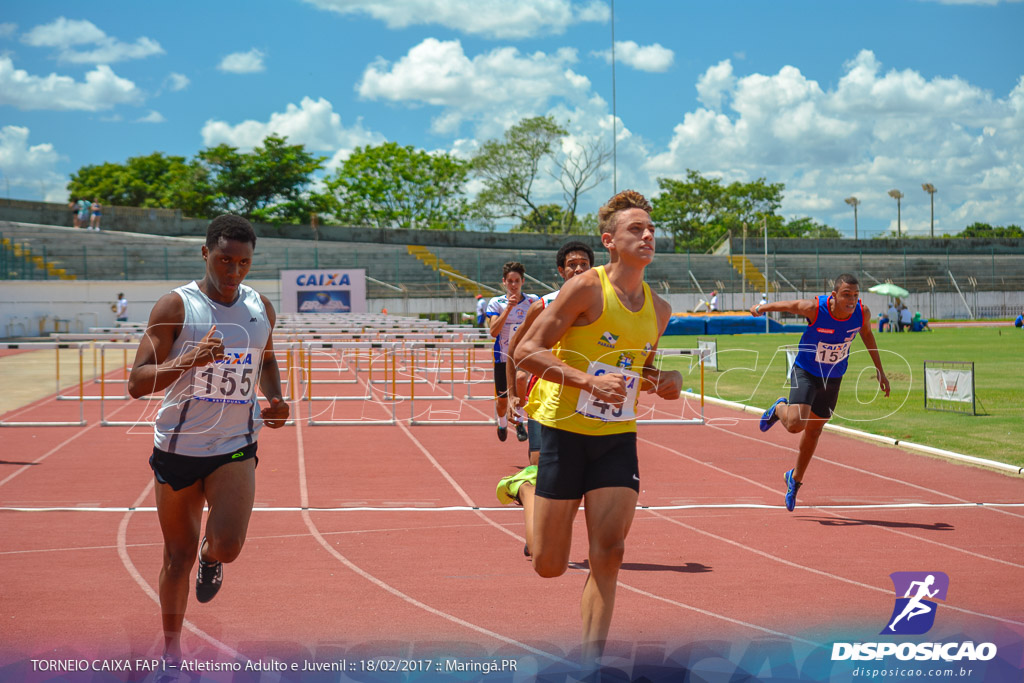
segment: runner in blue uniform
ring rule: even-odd
[[[779,421],[791,433],[802,433],[796,466],[783,475],[787,488],[785,503],[787,510],[792,511],[808,465],[813,456],[822,430],[833,414],[853,341],[859,332],[876,369],[878,383],[887,398],[890,392],[889,382],[884,372],[872,331],[870,310],[859,301],[859,282],[853,274],[842,274],[837,278],[832,293],[811,299],[760,303],[750,308],[752,315],[758,316],[771,312],[785,312],[801,316],[809,321],[802,336],[792,372],[790,397],[779,398],[761,417],[760,428],[763,433]]]

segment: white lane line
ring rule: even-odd
[[[655,511],[650,511],[653,515],[675,525],[680,526],[696,533],[739,548],[746,551],[795,569],[806,571],[820,576],[888,595],[892,595],[891,589],[880,588],[828,572],[796,563],[754,548],[735,540],[712,533],[659,513]],[[943,609],[950,609],[975,616],[996,620],[1001,622],[1020,626],[1024,626],[1024,622],[982,613],[946,604]]]
[[[304,522],[315,540],[332,556],[354,573],[378,587],[412,606],[468,629],[546,659],[560,662],[574,667],[574,663],[552,654],[535,648],[432,607],[406,594],[362,569],[334,548],[323,536],[312,520],[309,511],[305,509],[300,512]],[[301,507],[308,507],[308,491],[302,422],[297,415],[295,422],[297,442],[300,494]],[[455,489],[471,504],[472,502],[461,488],[449,478]]]
[[[129,510],[122,519],[119,525],[117,535],[117,549],[119,557],[128,573],[142,589],[145,594],[159,606],[160,602],[158,594],[149,584],[137,569],[128,554],[126,538],[129,521],[134,513]],[[183,623],[183,627],[211,645],[236,660],[249,661],[249,658],[208,634],[186,618]],[[155,486],[155,480],[151,480],[134,503],[137,507],[149,494]]]

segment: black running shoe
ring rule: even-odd
[[[526,427],[521,423],[516,423],[516,435],[519,442],[523,442],[528,440],[529,436]]]
[[[504,442],[507,438],[507,431],[508,433],[507,427],[503,427],[499,426],[497,429],[497,434],[500,441]]]
[[[531,557],[531,553],[527,544],[524,544],[523,550],[524,556],[529,557]]]
[[[221,587],[223,576],[223,567],[222,563],[218,561],[210,562],[203,561],[200,556],[196,580],[196,598],[201,603],[207,603],[213,599]],[[205,543],[205,536],[200,546],[200,550]]]

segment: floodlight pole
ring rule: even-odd
[[[854,196],[845,199],[844,202],[852,206],[854,210],[855,226],[855,241],[858,240],[858,230],[857,207],[861,203],[859,199]]]
[[[893,189],[888,192],[889,196],[897,200],[898,214],[898,239],[902,237],[901,228],[901,200],[905,195],[897,189]]]
[[[764,266],[765,290],[764,295],[766,296],[768,292],[768,244],[767,221],[767,217],[763,216],[764,234]],[[769,317],[767,311],[765,314],[765,334],[769,333]]]
[[[614,6],[614,0],[611,0],[611,51],[612,61],[611,65],[612,85],[613,128],[613,196],[617,194],[617,124],[616,101],[615,60],[615,48],[614,17],[615,13]]]
[[[934,240],[934,194],[937,190],[931,183],[922,184],[922,189],[929,193],[931,206],[931,222],[930,237]]]

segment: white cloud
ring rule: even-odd
[[[26,127],[10,125],[0,129],[0,173],[8,186],[27,188],[25,193],[31,196],[41,193],[47,201],[64,201],[67,197],[66,178],[56,171],[56,166],[64,157],[57,153],[52,144],[47,143],[29,146],[30,130]]]
[[[606,23],[611,16],[607,4],[599,0],[591,0],[583,4],[575,4],[570,0],[306,0],[311,5],[344,15],[365,14],[382,21],[390,28],[402,28],[418,25],[440,25],[466,34],[505,39],[562,34],[571,25],[584,22]]]
[[[7,38],[13,36],[17,31],[17,24],[8,22],[0,23],[0,38]]]
[[[274,112],[268,121],[249,120],[233,125],[223,121],[208,120],[201,130],[205,146],[213,146],[223,143],[245,150],[250,150],[261,143],[270,134],[286,136],[291,144],[304,144],[308,151],[321,153],[326,152],[332,153],[338,159],[345,159],[356,146],[385,143],[385,138],[378,133],[365,129],[360,119],[350,127],[343,126],[340,115],[333,111],[332,103],[322,98],[315,100],[305,97],[299,105],[289,104],[284,112]]]
[[[0,55],[0,105],[12,106],[22,110],[36,109],[97,111],[110,108],[119,104],[134,104],[142,101],[143,95],[132,81],[117,76],[109,66],[101,65],[86,74],[84,82],[78,82],[70,77],[53,74],[43,77],[31,75],[24,70],[16,69],[10,57]]]
[[[120,61],[143,58],[165,53],[159,43],[145,36],[139,38],[133,43],[125,43],[107,35],[89,20],[72,20],[62,17],[49,24],[36,26],[22,37],[22,42],[31,46],[58,48],[58,61],[82,64],[108,64]],[[77,50],[71,46],[91,45],[93,49]]]
[[[688,167],[730,181],[766,177],[769,181],[786,183],[783,213],[807,215],[852,232],[852,219],[843,198],[858,195],[861,232],[876,233],[895,224],[895,202],[885,194],[894,187],[908,195],[902,202],[904,230],[923,235],[929,230],[929,196],[918,188],[927,181],[940,189],[936,197],[936,230],[953,233],[976,219],[996,224],[1019,222],[1024,190],[1018,179],[1024,176],[1024,77],[1004,100],[957,77],[927,79],[914,70],[883,70],[873,53],[865,50],[843,66],[844,72],[834,89],[826,90],[790,65],[773,74],[735,75],[728,59],[707,69],[696,85],[703,107],[685,114],[666,150],[651,157],[645,166],[652,187],[657,176],[682,177]]]
[[[674,62],[674,52],[657,43],[643,47],[633,41],[615,41],[615,59],[617,63],[621,63],[641,71],[656,72],[663,72],[668,70]],[[592,53],[592,54],[604,58],[606,62],[611,63],[612,57],[611,49]]]
[[[190,84],[190,79],[183,74],[172,72],[165,80],[165,87],[175,92],[186,89]]]
[[[362,98],[384,100],[415,106],[424,104],[445,108],[431,126],[436,133],[453,133],[465,120],[477,120],[500,132],[526,115],[535,115],[547,109],[552,98],[560,98],[578,102],[585,100],[590,87],[590,81],[569,68],[578,59],[575,49],[563,48],[551,55],[541,52],[525,55],[513,47],[502,47],[469,59],[459,41],[443,41],[428,37],[393,64],[380,58],[367,67],[357,89]]]
[[[240,74],[264,72],[265,68],[263,61],[265,54],[260,50],[253,48],[247,52],[232,53],[222,59],[217,68],[222,71]]]
[[[155,110],[151,110],[148,114],[136,120],[137,123],[162,123],[166,121],[165,117]]]

